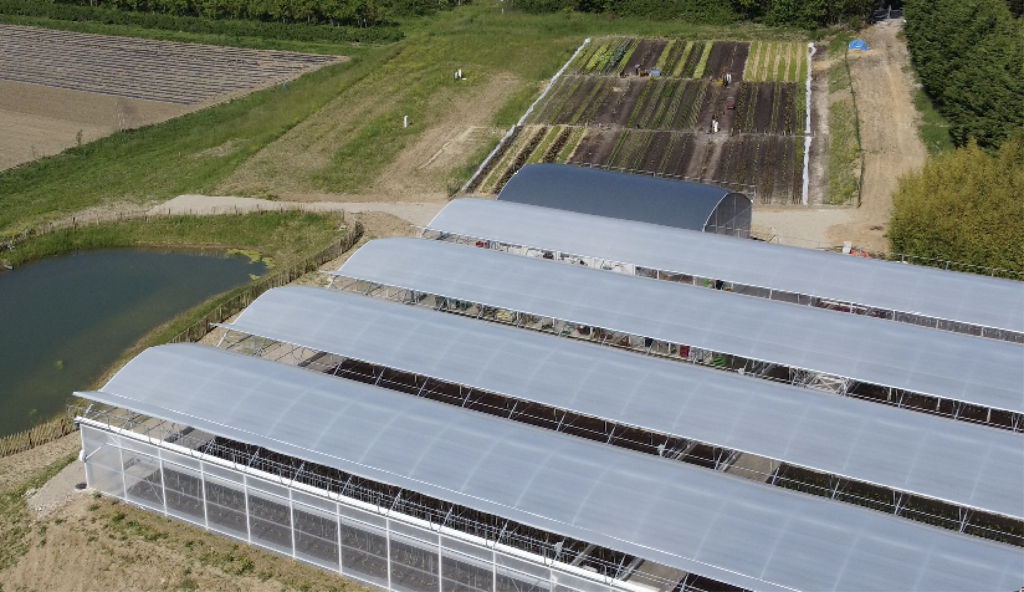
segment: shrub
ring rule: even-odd
[[[888,234],[892,251],[917,256],[1024,272],[1024,151],[1021,146],[1024,130],[1018,129],[1012,138],[1004,143],[996,155],[985,151],[972,141],[966,147],[931,158],[920,173],[903,178],[893,198],[893,211]]]

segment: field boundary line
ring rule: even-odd
[[[528,116],[532,113],[534,109],[546,96],[550,90],[570,64],[574,61],[581,51],[591,42],[591,38],[587,37],[583,42],[549,81],[544,90],[540,95],[528,108],[518,121],[503,137],[498,144],[481,163],[470,178],[463,186],[460,192],[465,194],[470,187],[486,166],[490,160],[502,147],[509,136],[513,133],[515,129],[522,126]]]
[[[807,206],[809,198],[809,169],[810,151],[812,139],[811,134],[812,85],[811,83],[812,73],[812,59],[816,52],[816,49],[813,43],[808,43],[809,51],[807,57],[807,75],[805,81],[805,107],[806,111],[804,151],[803,160],[802,205]]]

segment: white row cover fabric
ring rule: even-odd
[[[336,275],[622,332],[806,370],[835,375],[885,387],[897,388],[997,409],[1024,412],[1024,348],[1016,344],[856,315],[838,314],[824,310],[725,292],[567,265],[439,241],[399,238],[370,241],[353,254]]]
[[[467,198],[452,201],[427,225],[429,229],[505,243],[604,259],[663,271],[719,279],[751,286],[807,295],[990,328],[1024,332],[1024,282],[940,270],[914,265],[901,265],[754,241],[734,241],[715,235],[515,203]]]
[[[227,329],[538,403],[652,431],[700,441],[867,482],[1023,519],[1024,515],[1024,441],[1018,434],[734,374],[665,360],[452,315],[324,289],[294,286],[269,290],[254,301]]]
[[[1024,580],[1024,555],[1016,548],[924,525],[885,514],[744,480],[677,462],[617,448],[352,381],[346,381],[278,363],[193,344],[175,344],[148,349],[126,365],[99,392],[79,393],[85,398],[167,420],[445,500],[753,590],[903,590],[908,591],[1013,590]]]

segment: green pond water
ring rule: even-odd
[[[264,265],[239,256],[226,257],[223,253],[146,250],[96,250],[38,261],[0,275],[0,436],[27,429],[60,413],[75,390],[88,389],[133,343],[159,325],[215,295],[250,281],[250,274],[263,274]]]

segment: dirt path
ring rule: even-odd
[[[871,26],[861,31],[861,37],[871,49],[866,52],[851,52],[849,56],[853,87],[856,93],[862,145],[865,155],[862,200],[859,208],[776,208],[755,206],[753,221],[761,233],[778,236],[781,243],[812,248],[841,245],[845,240],[871,251],[887,251],[886,233],[893,195],[901,176],[920,169],[928,155],[917,131],[918,114],[912,102],[913,80],[907,68],[908,56],[905,43],[896,38],[901,25],[894,23]],[[817,193],[824,184],[821,167],[825,167],[820,151],[824,144],[820,138],[811,151],[819,157],[812,159],[812,180],[821,179],[820,185],[812,182],[812,203],[821,200]],[[814,67],[815,79],[826,80],[826,64],[816,62]],[[817,130],[828,114],[811,114]],[[816,86],[815,105],[820,109],[821,98],[827,95]]]
[[[864,52],[850,52],[849,61],[860,122],[861,141],[865,159],[861,207],[851,212],[851,221],[828,229],[827,236],[833,243],[848,240],[863,248],[881,251],[888,247],[885,235],[889,219],[893,193],[897,188],[899,178],[922,167],[927,157],[927,151],[917,132],[918,113],[912,103],[913,81],[908,68],[908,54],[905,43],[896,37],[902,27],[895,23],[870,26],[862,31],[862,38],[871,50]]]
[[[244,213],[260,211],[298,209],[310,211],[343,211],[353,214],[372,212],[384,213],[412,224],[421,226],[427,224],[447,202],[446,200],[424,203],[387,203],[385,199],[373,199],[387,196],[336,196],[340,200],[329,200],[332,196],[328,194],[320,194],[322,201],[281,201],[252,198],[227,196],[183,195],[153,207],[148,212],[153,215],[209,215],[231,213]],[[363,198],[367,201],[349,202],[347,198]]]

